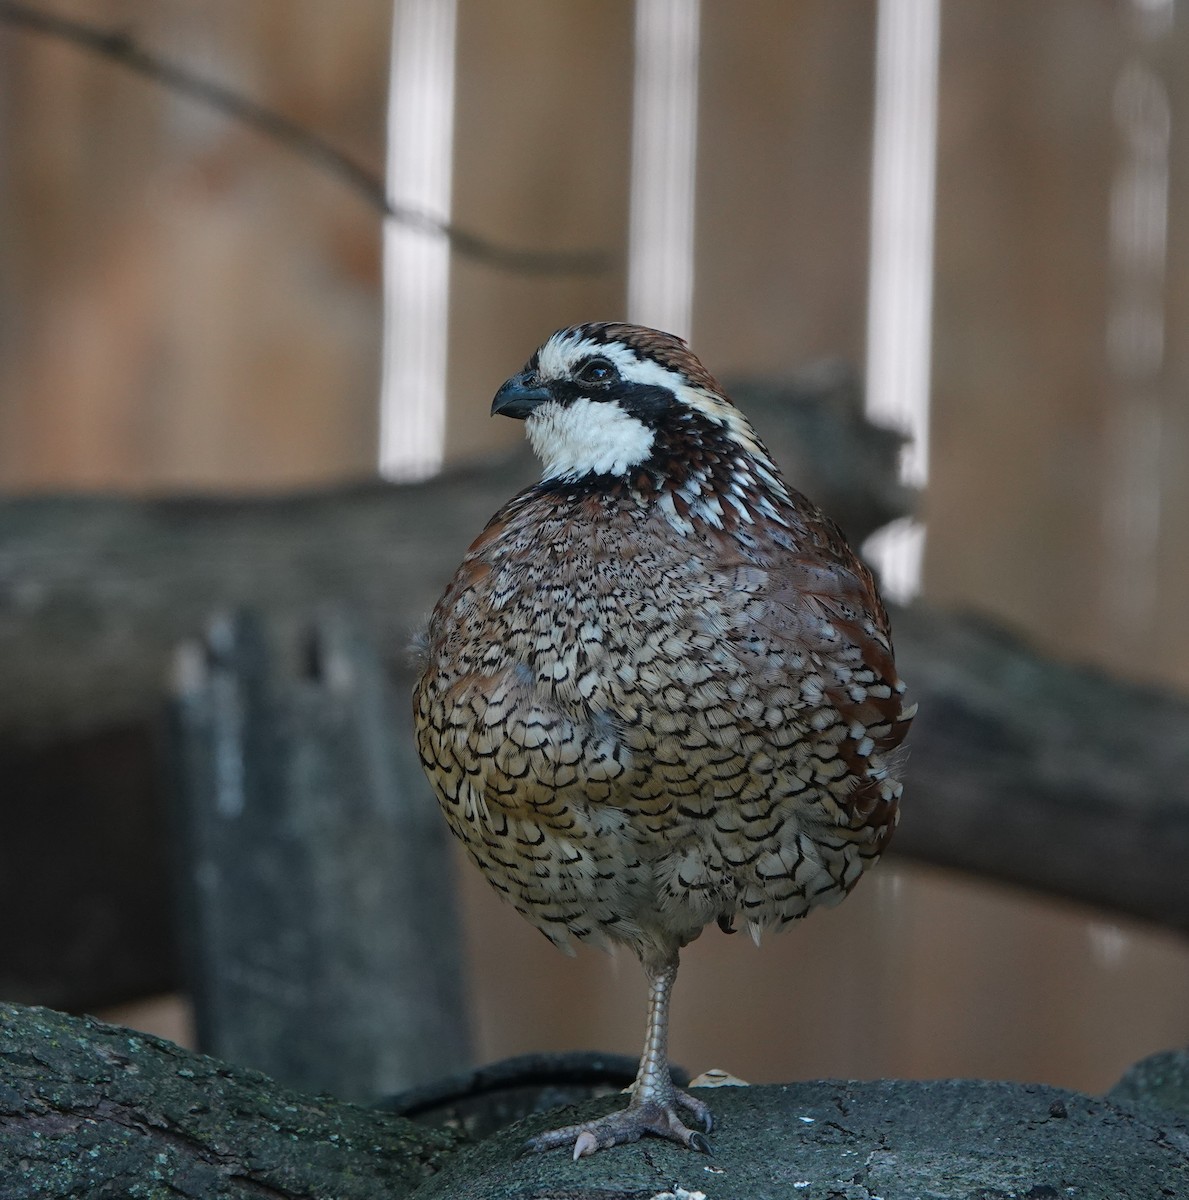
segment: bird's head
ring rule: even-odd
[[[713,448],[719,453],[767,456],[748,422],[679,337],[644,327],[621,323],[590,323],[558,330],[535,352],[522,371],[503,384],[493,400],[492,413],[525,420],[529,439],[543,466],[544,480],[578,479],[587,476],[623,476],[647,466],[667,476]]]

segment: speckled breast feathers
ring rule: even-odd
[[[895,824],[900,787],[897,750],[911,718],[894,664],[886,615],[871,577],[829,518],[786,484],[747,421],[678,338],[611,323],[576,327],[556,333],[497,396],[493,409],[524,418],[546,474],[497,513],[470,549],[430,620],[426,656],[414,701],[419,752],[451,827],[493,884],[535,925],[562,947],[572,938],[625,942],[642,953],[684,945],[712,921],[729,929],[737,916],[757,934],[843,897],[884,847]]]

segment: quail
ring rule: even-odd
[[[739,919],[754,936],[841,900],[885,848],[898,818],[901,744],[914,713],[896,671],[887,615],[871,574],[832,521],[786,482],[749,423],[679,337],[625,323],[589,323],[559,330],[496,392],[491,413],[523,420],[543,478],[506,503],[472,545],[430,618],[413,704],[419,756],[450,826],[494,888],[551,941],[572,953],[571,941],[626,945],[638,956],[650,984],[646,1041],[628,1106],[600,1119],[540,1134],[525,1149],[571,1148],[574,1159],[650,1133],[707,1152],[712,1118],[706,1102],[673,1088],[667,1057],[668,1009],[680,950],[713,922],[729,933]]]

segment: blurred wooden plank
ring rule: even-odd
[[[8,170],[0,198],[0,306],[20,319],[0,323],[0,482],[9,487],[285,486],[361,473],[374,463],[380,327],[379,298],[380,224],[374,211],[333,177],[225,118],[70,45],[0,25],[0,104]],[[382,163],[391,4],[370,0],[340,8],[302,0],[281,6],[232,0],[131,7],[119,0],[54,5],[54,12],[130,32],[147,50],[171,57],[306,125],[362,162]]]
[[[1189,688],[1189,587],[1189,472],[1184,468],[1189,459],[1189,367],[1189,238],[1184,237],[1185,214],[1189,204],[1189,182],[1183,166],[1189,159],[1189,25],[1181,9],[1154,55],[1154,65],[1167,86],[1170,117],[1168,154],[1171,166],[1167,255],[1163,293],[1165,333],[1161,396],[1163,402],[1160,467],[1161,483],[1160,542],[1158,548],[1158,592],[1151,634],[1151,654],[1145,668],[1155,667],[1160,677]]]
[[[460,941],[447,833],[424,787],[375,648],[343,611],[332,611],[318,619],[297,648],[251,614],[214,619],[202,644],[191,644],[182,652],[171,709],[173,801],[177,816],[187,971],[201,1049],[307,1090],[361,1101],[452,1074],[470,1063]]]
[[[455,112],[454,219],[487,236],[514,244],[550,249],[601,247],[621,255],[626,245],[633,64],[633,5],[630,0],[500,0],[459,0]],[[492,395],[491,383],[515,372],[552,330],[576,321],[623,318],[625,276],[622,262],[596,277],[531,278],[495,273],[455,255],[451,265],[450,356],[447,458],[455,461],[518,442],[521,435],[509,422],[487,422],[483,399]]]
[[[861,363],[864,352],[874,54],[875,3],[840,4],[827,0],[703,0],[697,164],[694,344],[704,361],[728,372],[780,374],[795,364],[829,356]]]
[[[1187,195],[1183,171],[1189,98],[1189,30],[1183,20],[1162,22],[1158,5],[1087,5],[1072,0],[1026,5],[973,0],[944,6],[941,54],[931,479],[923,504],[928,533],[924,590],[940,604],[967,606],[1020,630],[1056,655],[1099,664],[1123,676],[1170,686],[1189,686],[1189,490],[1183,465],[1189,458],[1189,424],[1183,399],[1189,382],[1189,256],[1177,222]],[[1161,236],[1159,211],[1127,212],[1118,189],[1129,151],[1123,85],[1138,73],[1167,95],[1170,146],[1168,258],[1145,283],[1164,304],[1162,357],[1145,378],[1129,378],[1110,349],[1110,328],[1127,287],[1126,243]],[[1136,514],[1156,534],[1139,561],[1119,552],[1119,536]],[[1150,603],[1118,604],[1118,591],[1151,588]]]
[[[1098,633],[1097,592],[1102,548],[1101,441],[1108,382],[1105,367],[1109,187],[1115,147],[1110,110],[1110,84],[1117,75],[1122,47],[1117,8],[1057,0],[1054,4],[1008,6],[979,0],[972,4],[947,6],[942,41],[935,302],[936,315],[931,477],[923,508],[928,525],[926,591],[941,604],[969,604],[1044,638],[1058,653],[1085,654]]]

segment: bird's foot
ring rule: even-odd
[[[661,1137],[705,1154],[712,1154],[713,1150],[706,1136],[713,1129],[713,1118],[709,1107],[702,1101],[679,1091],[674,1091],[670,1104],[655,1100],[640,1102],[633,1101],[628,1107],[596,1120],[548,1131],[527,1140],[522,1148],[524,1153],[537,1153],[560,1147],[572,1147],[574,1161],[611,1146],[636,1141],[646,1135]],[[705,1133],[689,1128],[680,1117],[677,1109],[682,1109],[703,1126]]]

